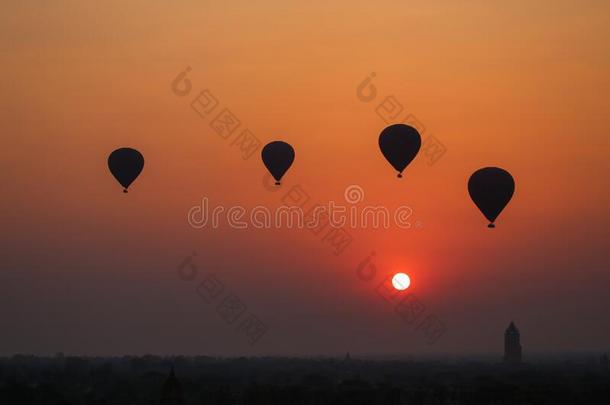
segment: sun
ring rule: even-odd
[[[393,287],[397,290],[401,291],[405,290],[409,287],[411,282],[410,278],[407,274],[403,273],[397,273],[393,276],[392,281]]]

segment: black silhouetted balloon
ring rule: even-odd
[[[295,153],[293,147],[287,143],[282,141],[274,141],[269,143],[262,149],[261,155],[264,164],[276,181],[275,185],[280,185],[280,181],[283,176],[291,166],[295,157]]]
[[[121,148],[114,151],[109,155],[108,162],[108,166],[112,174],[124,188],[124,192],[127,193],[127,189],[130,185],[138,176],[142,171],[144,164],[144,158],[140,152],[131,148]]]
[[[392,166],[399,172],[397,177],[401,178],[404,170],[407,166],[416,156],[421,146],[421,139],[420,135],[416,129],[410,126],[402,124],[397,124],[386,127],[379,136],[379,146],[383,155]]]
[[[494,222],[498,216],[511,199],[514,193],[515,185],[513,178],[510,173],[503,169],[495,167],[486,167],[478,170],[472,174],[468,182],[468,190],[471,197],[475,204],[490,222],[488,228],[495,228]]]

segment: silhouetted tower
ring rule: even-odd
[[[184,401],[182,393],[182,388],[178,380],[175,375],[174,368],[172,365],[170,374],[164,384],[160,404],[163,405],[183,405]]]
[[[520,334],[514,323],[512,321],[508,327],[505,332],[504,339],[504,362],[509,363],[517,363],[521,362],[522,349],[520,342]]]
[[[602,368],[604,371],[608,371],[609,369],[609,362],[607,354],[604,354],[601,358],[601,364]]]
[[[346,379],[355,378],[359,373],[358,367],[356,363],[352,358],[349,351],[344,358],[341,367],[342,375],[342,379]]]

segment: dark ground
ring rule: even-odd
[[[0,404],[43,404],[47,405],[72,404],[126,404],[130,405],[172,403],[197,404],[495,404],[579,404],[583,405],[610,404],[610,373],[606,360],[599,354],[570,360],[548,359],[509,367],[494,360],[367,360],[347,358],[250,358],[170,357],[145,356],[141,357],[89,358],[63,356],[41,357],[18,355],[8,358],[0,358]],[[173,364],[179,384],[166,383]]]

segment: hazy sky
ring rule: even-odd
[[[0,76],[1,190],[0,353],[143,354],[284,354],[478,352],[502,352],[502,331],[512,319],[521,328],[524,353],[546,350],[607,349],[610,338],[609,252],[610,52],[610,4],[605,1],[307,1],[107,1],[102,4],[77,1],[5,1],[0,8]],[[326,240],[305,229],[193,229],[187,222],[187,211],[207,196],[211,205],[280,207],[283,195],[297,184],[317,202],[343,201],[346,187],[356,184],[365,191],[363,204],[412,207],[412,229],[350,229],[353,242],[338,257]],[[394,96],[412,114],[446,147],[446,153],[432,166],[420,154],[399,181],[377,148],[378,135],[386,125],[375,109],[388,96]],[[411,274],[413,292],[429,313],[444,322],[448,331],[436,344],[428,346],[424,332],[405,322],[375,290],[382,277],[398,270]],[[492,231],[467,195],[466,180],[474,170],[491,164],[511,171],[517,184],[514,198]],[[245,161],[233,140],[247,128],[263,143],[280,138],[295,146],[297,157],[279,192],[270,192],[261,184],[266,172],[257,153]],[[146,158],[145,170],[126,196],[106,168],[108,153],[123,146],[138,148]],[[223,320],[214,303],[206,304],[196,292],[197,285],[212,273],[226,286],[219,300],[233,292],[248,308],[232,326]],[[228,107],[242,124],[227,141],[210,128],[211,120]],[[238,326],[251,313],[269,326],[266,335],[253,347]],[[203,119],[189,105],[206,88],[219,102],[216,110]],[[172,80],[189,65],[192,91],[183,98],[172,92]],[[374,250],[377,279],[363,283],[354,270]],[[199,272],[193,281],[182,280],[175,269],[194,251]],[[373,72],[377,98],[365,103],[357,97],[357,86]]]

